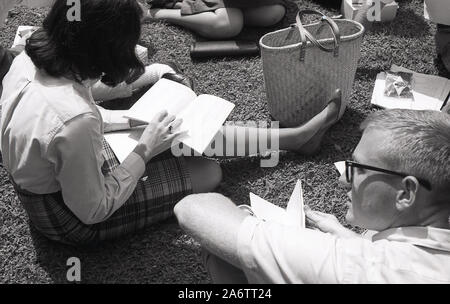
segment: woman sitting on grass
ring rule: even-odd
[[[207,38],[214,39],[225,39],[233,37],[239,34],[244,26],[261,27],[265,27],[272,26],[281,21],[285,15],[286,11],[284,4],[284,0],[146,0],[151,7],[146,17],[147,20],[162,20],[185,27]]]
[[[170,131],[181,123],[167,112],[158,114],[145,129],[134,151],[119,165],[102,132],[109,129],[130,128],[131,122],[123,118],[119,111],[108,111],[96,106],[92,97],[91,85],[101,79],[111,86],[124,81],[132,71],[144,68],[136,56],[134,50],[140,36],[140,22],[143,12],[136,0],[81,0],[82,22],[69,22],[66,17],[68,8],[65,0],[56,0],[41,29],[34,33],[27,42],[26,50],[16,58],[4,80],[4,90],[1,100],[2,105],[1,138],[4,164],[20,200],[34,226],[49,239],[72,244],[82,244],[114,239],[139,230],[173,215],[173,206],[187,194],[213,191],[221,180],[221,169],[216,162],[200,157],[175,157],[170,153],[159,154],[169,148],[176,135]],[[337,95],[322,111],[301,127],[276,130],[226,127],[217,136],[228,133],[226,128],[235,128],[233,138],[225,138],[224,150],[231,142],[235,148],[243,137],[246,151],[257,145],[260,153],[268,152],[259,147],[257,138],[267,136],[268,140],[279,134],[279,148],[310,154],[317,151],[324,133],[339,119],[340,99]]]

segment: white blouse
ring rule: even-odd
[[[115,121],[120,123],[119,128],[125,126],[119,111],[109,111],[96,106],[93,100],[90,87],[65,78],[54,78],[37,69],[24,51],[15,60],[3,83],[4,89],[0,102],[2,106],[1,129],[1,142],[4,166],[20,188],[36,194],[45,194],[60,191],[68,208],[85,224],[94,224],[104,221],[126,202],[134,190],[138,181],[145,171],[145,164],[142,158],[135,153],[131,153],[124,162],[108,175],[103,175],[101,168],[104,161],[102,144],[104,129],[117,129]]]

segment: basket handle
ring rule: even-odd
[[[333,20],[322,13],[318,11],[310,9],[300,10],[296,17],[296,25],[300,33],[300,37],[302,44],[300,50],[300,60],[304,61],[305,56],[306,52],[306,48],[307,38],[316,46],[322,50],[326,52],[333,52],[336,58],[339,54],[339,49],[341,38],[339,29],[337,25]],[[305,29],[302,23],[302,17],[307,14],[312,14],[322,16],[321,21],[322,23],[318,31],[320,32],[325,25],[329,26],[332,32],[334,40],[334,47],[329,48],[325,46],[314,37],[309,31]]]

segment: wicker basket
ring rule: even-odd
[[[323,110],[334,91],[340,87],[342,94],[342,106],[340,114],[342,116],[350,96],[360,54],[360,49],[364,28],[361,24],[354,21],[342,19],[333,20],[316,11],[310,10],[302,10],[297,16],[297,23],[291,27],[266,34],[261,38],[260,43],[264,75],[269,108],[273,118],[279,121],[281,125],[288,127],[298,126],[308,121],[319,112]],[[307,14],[316,14],[322,16],[321,22],[303,26],[302,17]],[[323,31],[326,24],[331,30]]]

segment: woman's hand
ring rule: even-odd
[[[341,225],[337,218],[333,215],[324,213],[310,209],[308,206],[305,206],[306,223],[310,227],[321,231],[325,233],[329,233],[336,236],[346,238],[356,237],[360,237],[360,235],[348,229]]]
[[[155,156],[171,147],[172,142],[175,137],[179,135],[178,133],[173,134],[171,130],[177,129],[181,125],[182,121],[179,119],[175,120],[175,116],[167,114],[167,111],[163,111],[156,115],[156,116],[148,125],[145,129],[134,151],[136,153],[142,157],[145,163]]]

